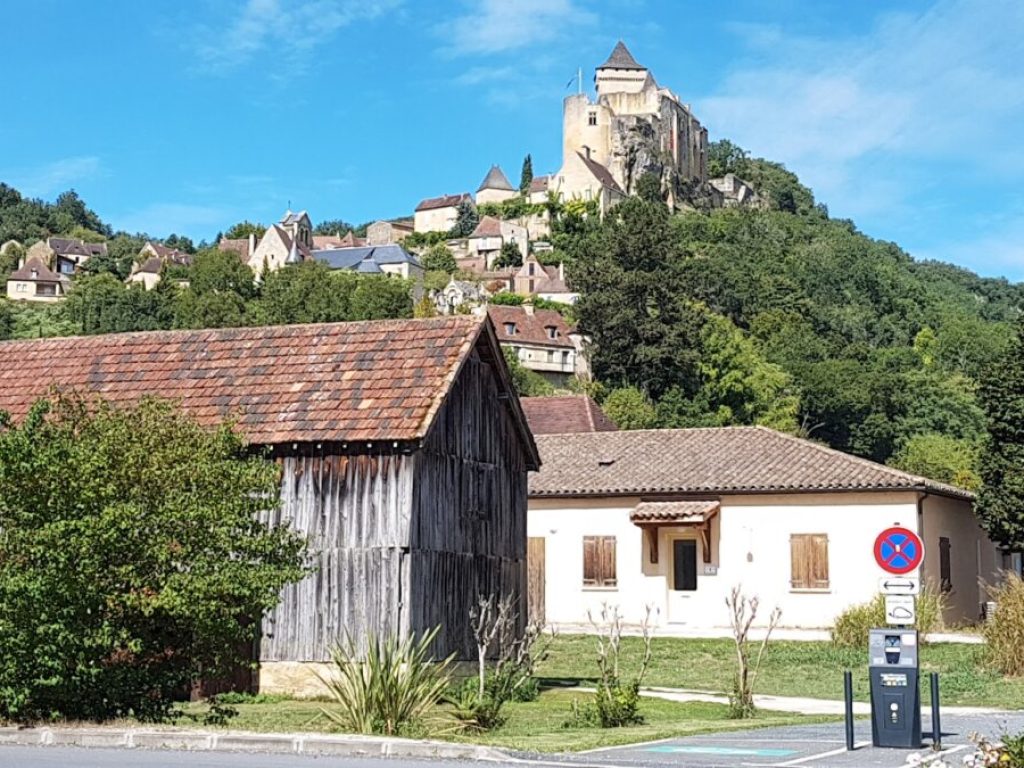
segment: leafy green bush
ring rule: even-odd
[[[867,648],[868,629],[886,626],[884,596],[879,594],[868,602],[850,606],[836,617],[831,633],[833,643],[838,647],[853,648]],[[925,643],[927,634],[941,630],[943,626],[942,616],[945,605],[945,596],[927,585],[917,599],[917,621],[915,625],[921,636],[921,644]]]
[[[278,503],[279,478],[277,467],[259,457],[246,458],[243,440],[227,426],[212,431],[201,427],[168,402],[150,398],[127,408],[68,399],[37,403],[19,427],[0,414],[0,705],[0,719],[27,721],[55,718],[98,720],[131,716],[151,722],[172,716],[175,699],[198,678],[214,679],[230,674],[240,662],[237,649],[250,647],[261,629],[257,617],[277,604],[282,586],[303,576],[304,540],[287,528],[268,528],[256,521],[258,512]]]
[[[1006,572],[1002,584],[989,588],[990,597],[997,604],[994,614],[984,627],[988,656],[991,665],[1003,674],[1017,676],[1024,675],[1024,581],[1014,573]]]
[[[350,636],[335,644],[331,650],[334,676],[321,678],[337,708],[323,708],[324,714],[344,729],[355,733],[392,735],[412,733],[412,729],[423,726],[427,715],[439,702],[450,683],[454,655],[439,661],[432,660],[430,648],[439,631],[437,627],[418,637],[411,635],[402,640],[392,635],[384,639],[370,635],[364,655]]]

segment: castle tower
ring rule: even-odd
[[[647,69],[638,63],[621,40],[616,45],[606,61],[595,71],[595,84],[598,97],[612,93],[641,93],[650,75]]]
[[[493,165],[477,190],[476,199],[476,204],[497,203],[515,197],[517,192],[501,169],[499,165]]]

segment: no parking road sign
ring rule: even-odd
[[[900,527],[892,527],[881,532],[875,540],[874,555],[877,563],[886,572],[897,575],[907,574],[919,567],[923,560],[924,554],[924,547],[922,541],[916,533],[908,529]]]

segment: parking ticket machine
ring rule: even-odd
[[[917,630],[889,628],[869,630],[869,666],[872,720],[872,740],[875,747],[921,748],[921,707],[919,685],[918,635]]]

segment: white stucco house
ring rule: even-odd
[[[762,427],[733,427],[673,430],[606,431],[536,435],[543,467],[530,478],[528,520],[531,614],[557,626],[586,625],[588,610],[598,611],[602,603],[617,605],[628,623],[641,622],[645,604],[655,607],[658,624],[699,631],[729,626],[724,599],[735,584],[760,597],[766,615],[775,604],[782,608],[782,628],[825,628],[847,607],[873,598],[883,573],[873,560],[873,541],[882,530],[898,524],[919,532],[927,549],[921,579],[947,593],[946,623],[978,620],[986,597],[979,580],[996,581],[999,569],[1020,561],[1000,552],[981,530],[973,513],[971,493]]]

